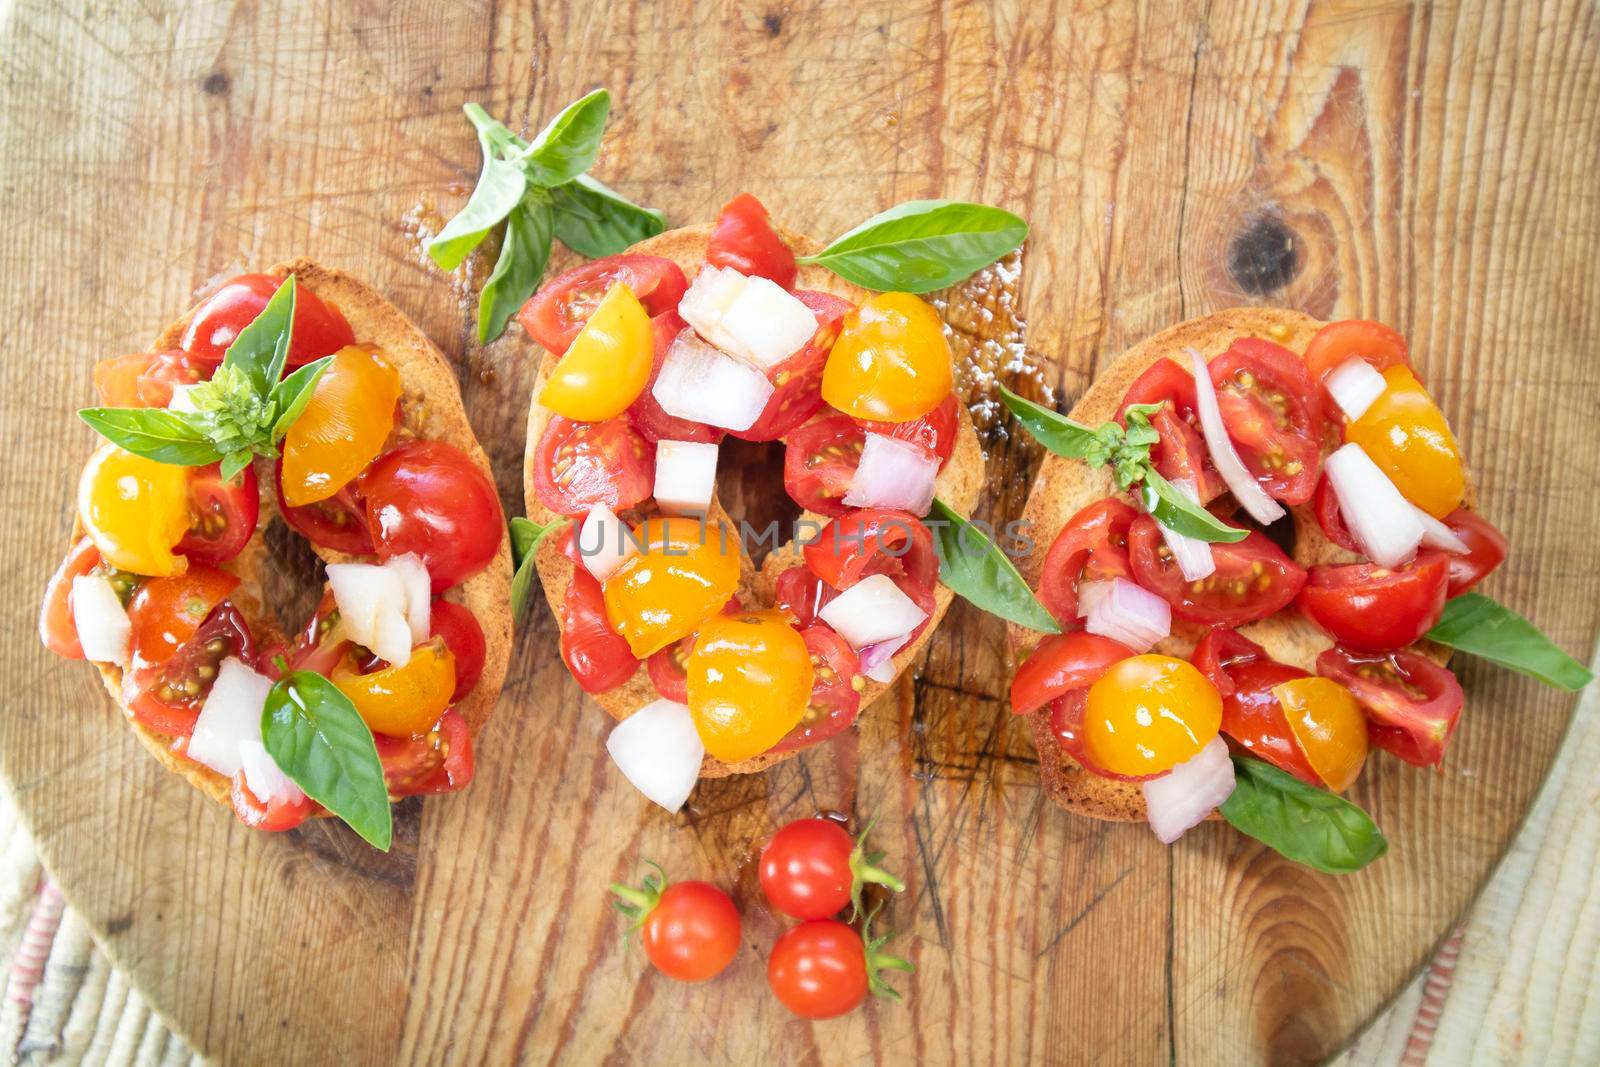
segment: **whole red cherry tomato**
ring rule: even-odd
[[[853,841],[842,825],[830,819],[816,817],[795,820],[777,831],[763,849],[760,860],[760,882],[769,903],[780,912],[801,920],[820,919],[836,915],[848,904],[853,906],[853,914],[861,913],[861,895],[866,884],[880,884],[895,892],[903,892],[904,884],[893,875],[875,866],[883,858],[881,853],[866,853],[864,843],[870,824],[859,841]]]
[[[793,286],[798,270],[793,252],[778,236],[771,225],[767,210],[753,194],[743,192],[723,207],[715,224],[707,246],[706,264],[716,267],[730,267],[746,276],[756,275],[768,278],[787,289]]]
[[[648,874],[639,888],[612,883],[609,890],[622,900],[617,907],[634,920],[632,928],[641,930],[644,947],[651,962],[660,972],[679,981],[700,982],[717,976],[732,962],[740,946],[740,917],[731,899],[720,889],[704,881],[689,881],[667,884],[665,871],[652,862],[658,874]]]
[[[445,442],[420,440],[401,445],[375,460],[362,480],[368,523],[379,558],[386,559],[414,552],[426,565],[436,594],[482,570],[493,560],[505,534],[505,521],[497,493],[485,472],[465,453]]]
[[[1436,624],[1444,609],[1449,565],[1443,553],[1426,549],[1411,562],[1394,569],[1366,563],[1312,567],[1296,601],[1301,611],[1339,643],[1351,648],[1379,651],[1400,648],[1413,643]]]
[[[885,967],[909,972],[915,970],[910,962],[880,952],[887,936],[866,941],[849,926],[832,919],[805,921],[784,933],[775,944],[768,962],[768,981],[775,995],[794,1015],[815,1020],[832,1018],[851,1012],[863,1002],[869,992],[898,999],[899,994],[882,982],[876,972]]]
[[[257,317],[282,284],[283,280],[262,274],[247,274],[232,278],[197,308],[180,342],[180,347],[196,359],[220,362],[240,331]],[[337,308],[323,301],[304,284],[296,286],[292,336],[287,368],[297,367],[355,343],[353,331]]]

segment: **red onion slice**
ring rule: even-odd
[[[904,636],[913,631],[927,617],[926,612],[897,587],[887,575],[877,574],[864,578],[822,607],[818,614],[822,621],[831,626],[856,650]]]
[[[939,461],[914,444],[881,434],[867,433],[862,452],[843,502],[847,507],[881,507],[905,510],[921,517],[927,514],[933,501]]]
[[[1381,374],[1361,356],[1352,356],[1330,373],[1324,382],[1328,391],[1350,422],[1358,420],[1384,391],[1388,385]]]
[[[1234,770],[1226,742],[1217,735],[1192,758],[1177,765],[1169,773],[1142,783],[1149,824],[1159,840],[1170,845],[1187,831],[1202,822],[1231,795],[1236,785]]]
[[[691,421],[735,431],[747,430],[759,416],[775,389],[764,373],[744,361],[720,351],[698,338],[692,330],[686,329],[671,344],[651,394],[667,414]]]
[[[893,658],[910,640],[910,632],[895,638],[879,642],[859,650],[859,667],[862,674],[869,679],[885,684],[893,681],[895,673]]]
[[[1088,632],[1111,638],[1140,653],[1146,652],[1171,632],[1171,610],[1167,601],[1124,578],[1118,577],[1111,580],[1108,591],[1096,600],[1086,616],[1085,628]]]
[[[1330,454],[1324,468],[1337,497],[1340,513],[1352,535],[1372,561],[1384,567],[1397,567],[1412,558],[1424,537],[1424,529],[1416,510],[1358,444],[1349,442]]]
[[[608,753],[629,782],[650,800],[671,812],[680,810],[696,783],[704,756],[704,750],[687,705],[660,698],[639,709],[612,729],[606,743]]]
[[[1205,359],[1196,349],[1189,346],[1186,350],[1191,357],[1196,389],[1196,404],[1206,444],[1215,467],[1240,505],[1259,523],[1267,525],[1283,517],[1285,510],[1263,488],[1245,466],[1226,431]]]

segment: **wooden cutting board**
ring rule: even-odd
[[[532,128],[589,87],[608,85],[618,104],[597,174],[679,222],[701,221],[738,190],[755,190],[785,224],[825,237],[906,198],[949,196],[1006,205],[1033,224],[1018,283],[980,283],[948,298],[969,401],[987,423],[993,378],[1037,373],[1067,402],[1122,348],[1175,320],[1236,303],[1285,303],[1321,317],[1374,316],[1401,327],[1475,465],[1486,512],[1508,532],[1516,553],[1489,587],[1580,655],[1592,648],[1599,606],[1600,438],[1600,24],[1594,4],[1167,4],[882,2],[431,4],[208,4],[187,12],[117,0],[74,11],[48,0],[6,6],[3,49],[4,394],[6,642],[0,767],[60,884],[146,998],[201,1051],[225,1063],[750,1062],[1312,1062],[1338,1049],[1401,985],[1460,916],[1513,834],[1565,731],[1573,699],[1475,663],[1462,667],[1469,708],[1443,773],[1376,759],[1353,794],[1390,834],[1391,855],[1359,875],[1334,880],[1288,864],[1219,825],[1163,849],[1143,827],[1088,823],[1042,801],[1028,732],[1007,715],[1000,623],[956,609],[921,667],[850,736],[760,777],[706,783],[678,818],[654,810],[614,774],[602,747],[608,720],[566,679],[542,605],[526,618],[503,701],[479,748],[477,781],[465,796],[405,805],[395,852],[380,857],[333,825],[272,837],[246,831],[140,752],[84,666],[51,659],[31,636],[37,598],[70,530],[70,492],[92,436],[68,414],[88,401],[94,359],[139,347],[214,279],[307,252],[389,293],[456,361],[468,407],[515,512],[531,357],[518,329],[488,349],[472,343],[471,284],[433,269],[420,245],[463,198],[478,162],[463,100]],[[780,925],[762,912],[749,860],[762,833],[818,808],[881,816],[876,838],[910,885],[887,912],[919,973],[900,982],[908,997],[816,1026],[791,1019],[764,989],[764,958]],[[727,975],[701,988],[659,979],[608,907],[604,885],[637,876],[644,858],[730,886],[746,913],[746,946]],[[990,426],[991,516],[1018,514],[1037,450]]]

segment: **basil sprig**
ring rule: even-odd
[[[985,534],[942,501],[934,499],[928,523],[940,561],[939,580],[954,592],[983,610],[1028,628],[1047,633],[1060,633],[1060,626],[1038,600],[1006,554]]]
[[[1387,852],[1387,840],[1371,818],[1355,804],[1327,790],[1316,788],[1257,758],[1233,755],[1236,788],[1218,810],[1236,829],[1266,844],[1287,858],[1330,874],[1356,872]]]
[[[313,672],[297,670],[277,681],[270,690],[262,714],[263,744],[275,763],[306,795],[343,820],[372,846],[387,852],[392,842],[392,817],[385,778],[372,733],[348,697],[329,680]]]
[[[1425,635],[1428,639],[1530,676],[1546,684],[1572,692],[1581,691],[1593,678],[1593,673],[1559,648],[1528,619],[1478,592],[1467,592],[1447,602],[1441,620]]]
[[[1148,418],[1161,408],[1161,404],[1131,405],[1124,414],[1126,427],[1112,420],[1095,427],[1086,426],[1000,386],[1001,399],[1026,430],[1048,450],[1069,459],[1081,459],[1092,467],[1110,466],[1118,489],[1126,491],[1138,484],[1142,505],[1163,525],[1182,535],[1213,543],[1233,543],[1245,539],[1249,531],[1226,524],[1158,474],[1150,458],[1150,447],[1160,439]]]
[[[923,293],[953,285],[1019,247],[1028,235],[1028,223],[1011,212],[985,205],[945,200],[904,202],[871,218],[839,237],[814,256],[799,257],[798,262],[819,264],[849,281],[871,290]]]
[[[515,570],[511,588],[511,597],[514,619],[520,618],[531,590],[535,574],[534,557],[538,547],[546,537],[562,528],[569,520],[559,519],[543,526],[523,517],[514,517],[509,522],[511,544],[515,566]]]
[[[547,267],[553,238],[589,258],[611,255],[666,229],[663,213],[638,206],[585,173],[597,158],[610,108],[609,92],[600,88],[565,107],[531,143],[521,139],[474,102],[463,108],[478,134],[483,161],[478,182],[465,206],[426,247],[431,257],[442,269],[453,270],[497,228],[502,234],[496,263],[479,296],[478,337],[484,344],[501,336],[508,320],[534,293]]]
[[[297,283],[292,275],[286,279],[256,318],[239,332],[212,378],[195,385],[188,394],[195,411],[160,408],[85,408],[77,414],[105,438],[125,450],[159,462],[185,466],[201,466],[220,461],[222,478],[232,481],[256,456],[277,457],[277,444],[306,407],[316,383],[331,361],[331,356],[314,361],[283,378],[291,343]]]

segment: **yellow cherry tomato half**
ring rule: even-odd
[[[1357,701],[1346,687],[1330,679],[1319,677],[1303,677],[1278,684],[1271,690],[1282,706],[1291,732],[1297,740],[1311,767],[1331,791],[1339,793],[1348,788],[1360,774],[1369,746],[1366,720]]]
[[[189,483],[191,468],[159,462],[129,453],[107,442],[94,453],[81,475],[78,490],[78,513],[85,529],[106,562],[117,569],[152,577],[167,577],[183,573],[188,561],[172,552],[190,526]]]
[[[1223,703],[1216,689],[1199,670],[1186,661],[1162,655],[1138,655],[1119,661],[1091,686],[1088,694],[1084,730],[1085,745],[1092,760],[1107,771],[1129,776],[1144,776],[1163,773],[1196,754],[1219,733]]]
[[[1405,498],[1437,519],[1446,517],[1461,505],[1465,488],[1465,476],[1460,450],[1443,414],[1408,367],[1396,365],[1382,372],[1388,387],[1358,420],[1346,427],[1346,440],[1360,445],[1377,466],[1387,474]]]
[[[430,730],[447,709],[455,688],[456,674],[454,657],[441,639],[436,638],[416,648],[405,666],[386,666],[366,674],[359,672],[349,654],[333,669],[330,681],[348,697],[367,726],[375,732],[403,738]]]
[[[737,763],[768,751],[788,734],[805,714],[814,682],[814,668],[805,641],[783,613],[775,610],[730,616],[716,615],[701,626],[686,664],[687,704],[707,753],[727,763]]]
[[[603,598],[611,627],[627,641],[635,657],[642,659],[693,633],[705,619],[720,612],[737,588],[740,565],[738,544],[734,532],[722,525],[684,517],[652,518],[632,530],[640,551],[620,566],[603,584]]]
[[[648,383],[654,359],[654,337],[649,315],[630,288],[622,283],[613,284],[554,368],[539,396],[539,403],[562,416],[584,422],[599,422],[619,415],[631,405]]]
[[[340,349],[317,381],[305,409],[287,431],[282,444],[282,483],[285,502],[297,507],[329,499],[364,470],[380,454],[394,426],[396,404],[403,392],[399,372],[376,346],[354,345]]]
[[[882,293],[872,296],[847,315],[826,362],[821,389],[823,399],[831,406],[853,417],[878,421],[903,422],[917,419],[936,408],[953,388],[952,355],[940,318],[927,303],[911,293]]]

